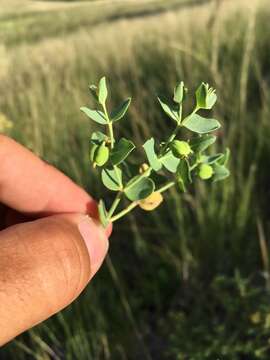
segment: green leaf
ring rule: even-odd
[[[105,115],[102,111],[96,110],[92,110],[86,107],[81,107],[80,110],[91,119],[96,122],[100,124],[105,125],[107,123]]]
[[[225,153],[224,153],[222,158],[220,159],[219,159],[218,163],[221,165],[226,165],[229,159],[230,155],[230,149],[228,148],[226,148]]]
[[[98,99],[100,104],[103,105],[105,104],[107,97],[108,93],[106,83],[106,78],[104,77],[102,77],[99,82],[98,93]]]
[[[92,144],[101,145],[107,138],[107,136],[103,133],[99,131],[95,131],[97,132],[93,132],[91,137],[90,141]]]
[[[177,111],[177,107],[176,109],[175,105],[170,105],[167,103],[162,99],[158,97],[158,100],[164,112],[170,117],[177,122],[178,122],[179,118],[178,112]]]
[[[136,201],[141,200],[147,197],[154,191],[155,187],[153,180],[145,177],[141,177],[141,175],[138,175],[129,181],[124,192],[128,199],[132,201]]]
[[[184,86],[184,82],[182,81],[175,87],[174,91],[174,95],[173,99],[176,103],[181,104],[184,99],[185,91],[186,90]]]
[[[201,156],[201,161],[202,163],[213,164],[219,161],[224,155],[221,153],[219,153],[214,155],[208,156]]]
[[[196,104],[198,109],[212,109],[212,108],[216,102],[217,98],[215,91],[216,90],[211,87],[208,86],[210,85],[206,83],[202,83],[196,91]]]
[[[196,152],[202,152],[204,151],[216,141],[216,136],[212,135],[203,135],[203,136],[195,138],[190,141],[190,145],[193,151]]]
[[[230,175],[230,171],[223,165],[214,164],[213,167],[214,171],[213,182],[215,182],[223,180],[229,176]]]
[[[143,146],[143,147],[145,151],[150,165],[155,171],[159,171],[162,167],[162,163],[161,162],[158,158],[155,152],[154,145],[155,145],[155,141],[154,138],[150,138],[152,139],[147,140]]]
[[[104,186],[113,191],[118,191],[122,189],[122,173],[121,169],[117,169],[113,168],[115,169],[103,169],[101,173],[102,183],[103,181]]]
[[[129,107],[131,102],[131,98],[128,98],[119,105],[116,109],[112,111],[111,116],[112,121],[117,121],[124,117],[124,116],[127,111]]]
[[[181,159],[179,164],[177,168],[176,177],[177,182],[179,187],[181,191],[186,192],[186,191],[188,184],[192,182],[190,171],[190,169],[188,161],[185,159]]]
[[[97,102],[99,101],[98,97],[97,92],[98,91],[97,86],[93,85],[91,85],[90,84],[89,89],[92,95]]]
[[[220,124],[217,120],[205,118],[197,114],[193,114],[193,115],[186,118],[183,122],[183,126],[192,131],[201,134],[208,133],[216,130],[220,128]]]
[[[180,159],[175,157],[172,153],[171,150],[169,153],[162,158],[161,157],[161,161],[165,168],[169,171],[173,173],[175,173],[180,162]]]
[[[98,206],[99,217],[100,221],[104,228],[106,228],[109,223],[109,221],[107,217],[107,213],[105,205],[103,201],[104,200],[100,200]]]
[[[110,159],[113,165],[117,165],[124,161],[126,158],[132,151],[135,147],[135,145],[130,141],[124,138],[121,138],[118,143],[116,143],[112,151],[111,150],[111,155]]]

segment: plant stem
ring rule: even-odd
[[[162,157],[165,153],[169,144],[174,140],[179,130],[182,125],[179,122],[171,135],[164,145],[161,150],[159,158],[160,157]]]
[[[109,220],[112,216],[114,212],[119,204],[119,203],[121,200],[122,192],[118,192],[111,206],[111,207],[108,212],[108,218]]]
[[[110,144],[111,148],[112,149],[113,149],[115,141],[114,139],[113,126],[111,121],[109,121],[108,124],[109,134],[111,142]]]
[[[114,138],[113,127],[112,121],[111,121],[105,104],[104,103],[103,108],[107,122],[109,132],[109,136],[111,141],[110,145],[111,149],[113,149],[115,140]]]
[[[113,222],[119,219],[124,216],[132,210],[137,206],[138,206],[139,202],[140,201],[134,201],[123,210],[119,212],[119,213],[109,219],[111,220],[109,221]],[[175,185],[175,181],[172,181],[155,191],[160,193],[164,192],[170,188]]]
[[[103,108],[107,122],[109,133],[110,142],[110,146],[111,150],[114,148],[114,144],[115,142],[113,128],[113,123],[110,119],[107,109],[105,104],[104,103]],[[123,186],[121,180],[121,178],[119,173],[119,169],[115,164],[113,167],[115,171],[119,185],[121,185],[122,188]]]
[[[155,191],[161,193],[166,191],[167,190],[171,187],[175,185],[175,181],[172,181],[168,183],[159,189]]]
[[[179,120],[176,127],[171,135],[164,145],[161,150],[159,158],[160,157],[162,157],[165,153],[169,144],[174,140],[179,130],[182,125],[181,126],[182,118],[182,104],[180,104],[179,107]]]
[[[110,218],[111,222],[113,222],[119,219],[124,216],[132,210],[138,205],[138,201],[135,201],[133,202],[126,208],[114,216]]]

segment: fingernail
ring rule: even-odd
[[[78,226],[79,231],[84,240],[88,250],[90,258],[91,266],[91,278],[93,277],[100,267],[105,257],[108,250],[108,240],[102,227],[95,222],[89,217],[85,216]]]

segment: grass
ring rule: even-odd
[[[0,68],[0,111],[13,122],[12,136],[61,169],[96,196],[104,192],[89,165],[88,154],[88,142],[91,126],[79,112],[79,107],[89,101],[87,86],[104,74],[108,77],[113,89],[112,105],[124,95],[132,95],[133,102],[123,134],[136,140],[139,145],[152,134],[159,138],[173,125],[162,114],[155,99],[156,93],[169,94],[176,80],[184,80],[191,90],[202,81],[207,81],[217,88],[220,100],[213,115],[222,122],[224,130],[218,134],[218,148],[223,149],[226,144],[232,149],[231,176],[229,180],[211,187],[204,184],[196,184],[190,193],[181,196],[171,189],[168,200],[160,209],[147,216],[138,209],[125,220],[116,225],[111,241],[110,256],[92,284],[73,305],[2,349],[0,353],[6,359],[185,359],[191,360],[210,359],[269,359],[269,260],[268,250],[269,228],[268,210],[269,204],[270,113],[269,6],[266,2],[253,2],[249,8],[243,0],[218,2],[141,17],[101,22],[116,9],[109,4],[102,15],[95,13],[100,24],[96,27],[94,20],[84,23],[84,5],[78,7],[75,14],[68,9],[62,20],[62,10],[55,10],[58,21],[56,25],[47,11],[30,16],[36,19],[33,33],[29,32],[28,17],[12,17],[9,31],[5,17],[0,24],[5,27]],[[26,31],[16,35],[17,21],[22,21]],[[125,5],[125,11],[134,11],[133,5]],[[45,31],[44,25],[50,23],[53,30]]]

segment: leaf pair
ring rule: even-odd
[[[81,111],[92,120],[102,125],[106,125],[110,121],[114,122],[119,120],[123,118],[127,111],[131,102],[131,98],[128,98],[124,101],[116,108],[112,112],[108,118],[106,110],[106,102],[108,95],[108,91],[106,83],[106,78],[102,77],[99,82],[98,87],[94,85],[90,85],[89,89],[94,98],[102,107],[104,111],[98,110],[93,110],[85,106],[80,108]]]
[[[102,181],[105,186],[109,189],[113,191],[122,191],[126,195],[129,200],[133,201],[137,201],[143,199],[147,197],[154,191],[155,187],[153,180],[148,178],[141,175],[134,176],[124,187],[122,181],[122,170],[115,168],[111,169],[102,169]]]
[[[99,124],[104,125],[108,124],[108,120],[104,112],[100,110],[93,110],[85,106],[80,108],[81,111],[92,120]],[[114,122],[119,120],[123,118],[127,111],[131,101],[131,98],[128,98],[119,105],[116,109],[112,111],[110,118],[111,119],[109,120]]]
[[[173,155],[171,151],[170,151],[165,155],[164,156],[159,158],[156,153],[155,150],[155,142],[154,138],[150,138],[152,139],[147,140],[143,146],[144,149],[146,153],[147,158],[151,167],[152,167],[154,171],[158,171],[162,169],[163,165],[169,172],[175,173],[180,160]]]

